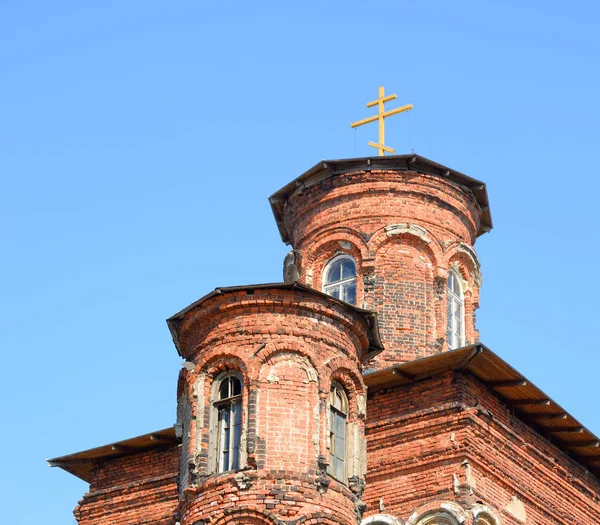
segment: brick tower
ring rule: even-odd
[[[481,343],[474,323],[482,277],[473,246],[477,237],[492,227],[484,183],[413,154],[321,162],[269,198],[282,238],[294,248],[284,261],[284,282],[217,289],[167,320],[176,348],[184,359],[177,388],[177,426],[49,461],[90,483],[90,489],[74,512],[80,525],[598,525],[600,521],[600,440],[548,396]]]
[[[273,195],[270,200],[282,238],[293,247],[291,262],[297,267],[299,281],[320,290],[336,291],[335,286],[329,285],[327,273],[332,261],[346,258],[348,265],[354,265],[356,278],[355,289],[347,300],[378,313],[382,338],[386,350],[371,364],[377,368],[405,362],[476,342],[475,311],[479,307],[480,267],[473,247],[477,236],[492,229],[485,184],[416,155],[404,155],[321,162]],[[447,300],[449,277],[457,286],[455,312]],[[454,329],[450,325],[453,317],[457,320]]]
[[[364,432],[366,389],[361,375],[362,363],[381,350],[375,317],[371,312],[352,307],[303,285],[283,283],[218,289],[170,319],[169,325],[179,352],[187,361],[180,375],[178,394],[178,418],[182,426],[179,475],[180,503],[177,512],[181,525],[240,523],[259,524],[290,520],[295,523],[354,524],[364,508],[362,500],[366,462]]]

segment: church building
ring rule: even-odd
[[[319,162],[269,198],[282,240],[292,248],[284,262],[284,282],[217,288],[167,320],[177,352],[183,359],[177,386],[177,425],[105,446],[49,460],[55,465],[90,483],[90,488],[74,511],[79,525],[576,525],[600,525],[600,441],[578,421],[481,342],[475,323],[482,277],[474,241],[493,227],[485,183],[416,154],[388,155],[380,135],[380,156]],[[385,98],[381,89],[379,121],[382,125]]]

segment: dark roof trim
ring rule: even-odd
[[[75,453],[47,460],[50,467],[58,467],[85,481],[90,482],[94,465],[100,461],[142,453],[154,449],[177,446],[178,442],[174,426],[158,431]]]
[[[364,319],[367,323],[369,328],[368,339],[369,337],[369,346],[367,360],[373,357],[384,349],[379,333],[378,318],[375,312],[357,307],[328,295],[309,286],[296,282],[280,282],[278,283],[265,283],[239,286],[223,287],[219,287],[214,290],[167,319],[167,323],[179,355],[183,357],[179,345],[180,327],[187,313],[200,306],[205,302],[215,296],[230,293],[242,291],[273,289],[292,290],[300,290],[309,294],[329,301],[350,310],[354,312]]]
[[[482,224],[478,236],[491,230],[493,226],[486,187],[485,183],[416,154],[401,155],[369,157],[322,161],[317,164],[269,197],[269,199],[282,240],[287,244],[291,241],[288,236],[283,224],[283,210],[285,202],[295,193],[313,185],[331,176],[347,172],[363,170],[367,171],[381,169],[403,171],[412,171],[441,177],[455,182],[471,191],[478,203],[482,211]]]
[[[392,388],[424,379],[453,370],[467,372],[483,383],[500,398],[517,417],[595,475],[600,480],[600,439],[578,421],[557,403],[497,355],[482,344],[476,344],[393,366],[385,369],[364,374],[363,379],[370,389]]]

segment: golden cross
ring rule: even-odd
[[[379,98],[366,104],[367,107],[372,107],[378,104],[378,114],[352,123],[351,126],[353,128],[379,120],[379,143],[374,143],[369,140],[368,145],[377,148],[379,151],[379,156],[384,156],[386,151],[390,153],[395,153],[394,149],[384,145],[385,130],[384,127],[384,118],[413,109],[413,105],[409,104],[386,112],[384,110],[384,103],[393,100],[397,98],[396,94],[385,96],[384,93],[384,86],[379,86]]]

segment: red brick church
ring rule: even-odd
[[[477,237],[493,228],[485,184],[416,154],[322,161],[269,198],[282,240],[293,248],[284,262],[284,282],[218,288],[167,320],[178,353],[184,360],[178,379],[176,426],[49,461],[91,484],[74,513],[80,525],[317,525],[600,525],[600,444],[598,438],[522,375],[481,343],[475,324],[482,275],[474,246]]]

